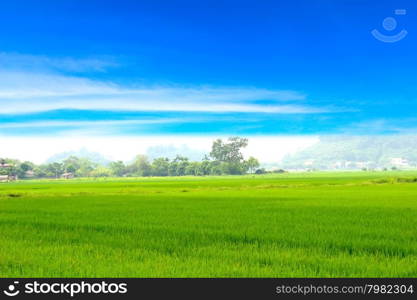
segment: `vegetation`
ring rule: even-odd
[[[276,174],[217,177],[113,178],[62,180],[34,180],[0,184],[0,277],[242,277],[417,277],[417,173],[389,171],[382,172]],[[184,169],[184,159],[177,159],[177,167],[168,172]],[[155,165],[164,166],[167,161],[159,160]],[[153,168],[140,159],[137,163]]]
[[[324,136],[320,137],[320,142],[308,148],[285,157],[281,165],[283,168],[294,168],[333,169],[339,168],[346,169],[360,169],[364,167],[367,169],[382,168],[391,168],[396,166],[392,161],[393,158],[402,158],[409,168],[413,168],[417,167],[417,135],[383,135],[381,136]],[[308,166],[305,162],[309,162]]]
[[[258,160],[252,157],[245,161],[241,152],[242,149],[248,145],[248,140],[237,137],[231,137],[225,142],[219,139],[214,142],[210,156],[201,161],[190,161],[188,158],[178,155],[172,160],[165,157],[156,158],[151,161],[144,155],[138,155],[131,163],[126,164],[122,161],[111,162],[107,165],[103,165],[95,162],[87,158],[81,158],[74,156],[70,156],[62,160],[40,165],[36,165],[30,162],[21,162],[17,160],[9,159],[0,159],[0,164],[9,164],[13,167],[0,168],[0,174],[9,175],[16,175],[20,178],[58,178],[65,174],[70,173],[76,177],[111,177],[170,176],[179,176],[194,175],[198,176],[211,175],[224,175],[231,174],[235,175],[244,174],[248,172],[254,173],[259,166]]]

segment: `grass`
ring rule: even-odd
[[[0,184],[0,277],[417,277],[417,172],[358,172],[354,173],[314,173],[255,176],[156,178],[53,180],[26,181]]]

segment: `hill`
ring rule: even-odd
[[[417,135],[408,135],[394,136],[390,135],[388,136],[328,136],[320,137],[320,142],[308,148],[294,154],[285,156],[282,162],[282,167],[287,168],[343,169],[378,168],[389,168],[393,167],[400,168],[413,168],[417,166]]]

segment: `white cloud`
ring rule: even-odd
[[[17,100],[10,104],[6,105],[5,101],[0,100],[2,106],[0,114],[17,114],[32,113],[52,110],[63,109],[98,110],[121,111],[157,111],[166,112],[170,111],[177,112],[234,112],[257,113],[295,114],[303,114],[322,113],[331,112],[325,108],[318,108],[300,105],[268,105],[246,104],[214,103],[182,102],[174,102],[160,100],[158,101],[123,98],[110,99],[90,99],[82,100],[78,99],[70,100],[45,100],[40,102],[31,100]]]
[[[382,133],[409,134],[413,134],[417,132],[417,128],[415,126],[417,119],[415,118],[390,118],[385,119],[374,119],[360,122],[356,122],[349,124],[345,127],[343,129],[342,133],[355,134],[378,134]]]
[[[0,71],[0,101],[8,104],[12,106],[20,101],[24,103],[35,105],[44,101],[62,100],[66,97],[85,97],[93,95],[111,95],[117,93],[118,89],[113,85],[109,83],[103,83],[85,78],[54,74],[50,74],[15,71]]]
[[[107,56],[105,57],[94,57],[77,59],[70,57],[51,57],[40,55],[35,55],[15,53],[0,52],[0,68],[5,69],[10,69],[17,70],[15,69],[30,70],[52,70],[72,72],[78,73],[85,72],[103,72],[110,68],[119,66],[112,57]]]
[[[306,99],[305,95],[296,91],[286,90],[276,90],[247,87],[220,87],[198,86],[191,87],[171,86],[150,86],[134,87],[121,86],[110,82],[94,80],[86,78],[53,73],[4,70],[0,72],[0,114],[20,114],[40,112],[50,110],[65,109],[145,111],[234,112],[274,113],[289,114],[300,113],[304,114],[330,112],[328,108],[308,106],[299,102]],[[267,100],[267,104],[258,102]]]
[[[72,127],[99,127],[103,126],[107,128],[110,126],[140,125],[143,124],[155,124],[174,123],[178,123],[186,121],[189,122],[195,121],[195,119],[166,118],[161,119],[127,120],[109,120],[87,121],[42,121],[24,122],[20,122],[0,123],[0,129],[15,128],[38,128],[45,127],[49,128],[54,127],[63,127],[67,128]]]

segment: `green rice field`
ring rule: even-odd
[[[417,277],[417,172],[383,172],[311,173],[210,177],[122,178],[23,181],[0,184],[0,277]]]

